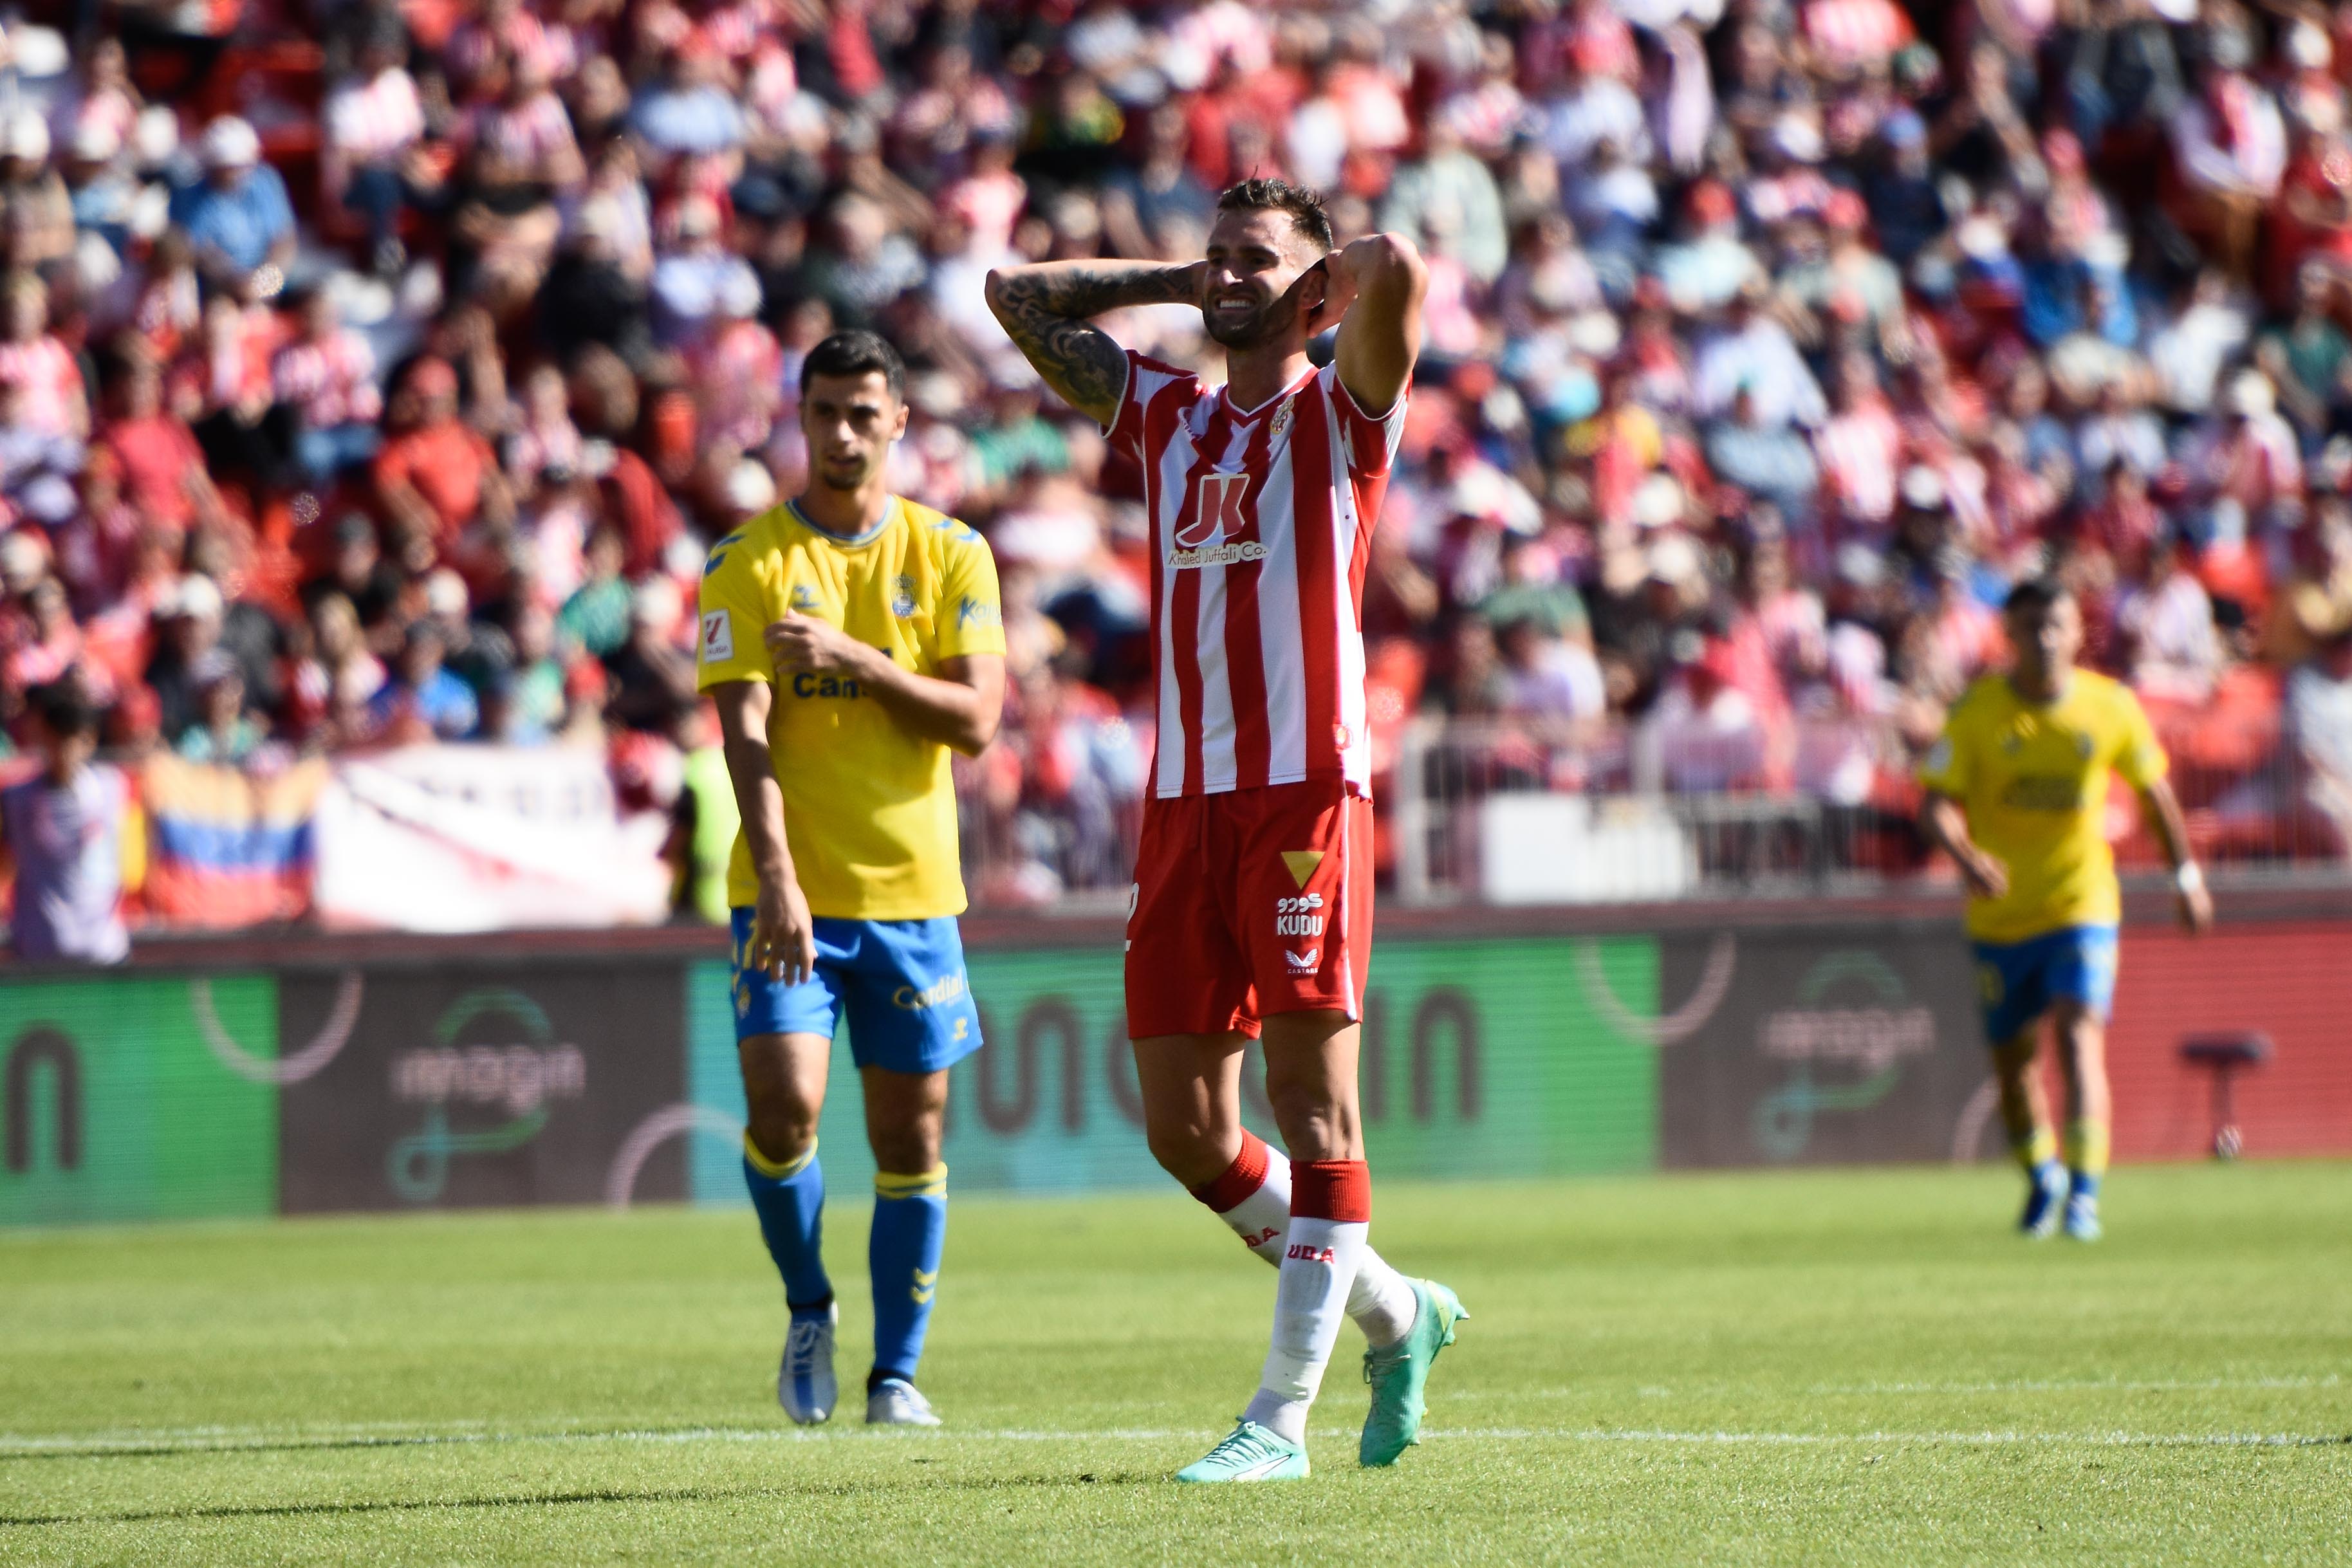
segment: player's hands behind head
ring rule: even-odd
[[[1301,302],[1299,308],[1307,334],[1310,339],[1339,326],[1356,296],[1357,287],[1352,271],[1345,265],[1345,251],[1334,251],[1304,271],[1291,287]],[[1319,300],[1311,306],[1305,302],[1319,286],[1322,291]]]

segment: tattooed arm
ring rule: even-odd
[[[1199,302],[1202,265],[1072,260],[993,269],[987,278],[985,298],[1008,335],[1048,384],[1074,408],[1108,426],[1116,415],[1124,389],[1127,363],[1121,346],[1089,322],[1093,317],[1132,305]]]

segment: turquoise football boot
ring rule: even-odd
[[[1411,1280],[1418,1308],[1412,1328],[1393,1345],[1366,1349],[1363,1375],[1373,1395],[1360,1444],[1360,1464],[1368,1468],[1393,1465],[1406,1448],[1416,1444],[1425,1410],[1424,1390],[1429,1373],[1437,1355],[1455,1340],[1455,1325],[1470,1316],[1451,1290],[1432,1281]]]
[[[1181,1483],[1197,1483],[1305,1479],[1310,1472],[1305,1447],[1292,1444],[1271,1430],[1243,1418],[1233,1432],[1201,1459],[1179,1471],[1174,1479]]]

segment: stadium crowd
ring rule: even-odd
[[[1013,258],[1198,256],[1218,189],[1256,171],[1325,189],[1339,236],[1401,229],[1431,262],[1426,350],[1364,593],[1378,744],[1419,712],[1477,720],[1448,767],[1564,788],[1607,785],[1641,753],[1672,789],[1770,789],[1906,817],[1910,759],[1964,683],[2001,658],[1997,604],[2021,574],[2060,572],[2086,608],[2093,664],[2127,676],[2204,784],[2183,789],[2218,854],[2236,822],[2342,852],[2352,827],[2352,5],[2202,0],[1383,0],[1326,5],[1094,0],[214,0],[31,2],[0,45],[0,718],[21,732],[27,691],[70,673],[104,714],[109,744],[224,761],[426,739],[602,744],[632,798],[666,800],[707,728],[692,688],[693,594],[707,544],[803,481],[794,402],[798,357],[836,325],[882,329],[912,367],[898,487],[980,528],[1003,567],[1013,683],[1004,737],[964,779],[996,900],[1118,883],[1150,741],[1136,726],[1147,580],[1134,476],[1038,385],[982,302],[987,269]],[[1162,359],[1209,363],[1196,313],[1162,307],[1109,325]]]

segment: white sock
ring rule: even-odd
[[[1243,1149],[1226,1175],[1193,1193],[1235,1232],[1254,1254],[1271,1266],[1281,1267],[1290,1219],[1291,1176],[1289,1162],[1245,1131]],[[1359,1270],[1349,1290],[1345,1312],[1375,1347],[1393,1344],[1412,1328],[1418,1303],[1408,1281],[1367,1245],[1362,1248]]]
[[[1305,1440],[1307,1414],[1333,1351],[1349,1291],[1364,1253],[1367,1223],[1292,1216],[1278,1281],[1272,1342],[1257,1392],[1244,1416],[1297,1444]]]

